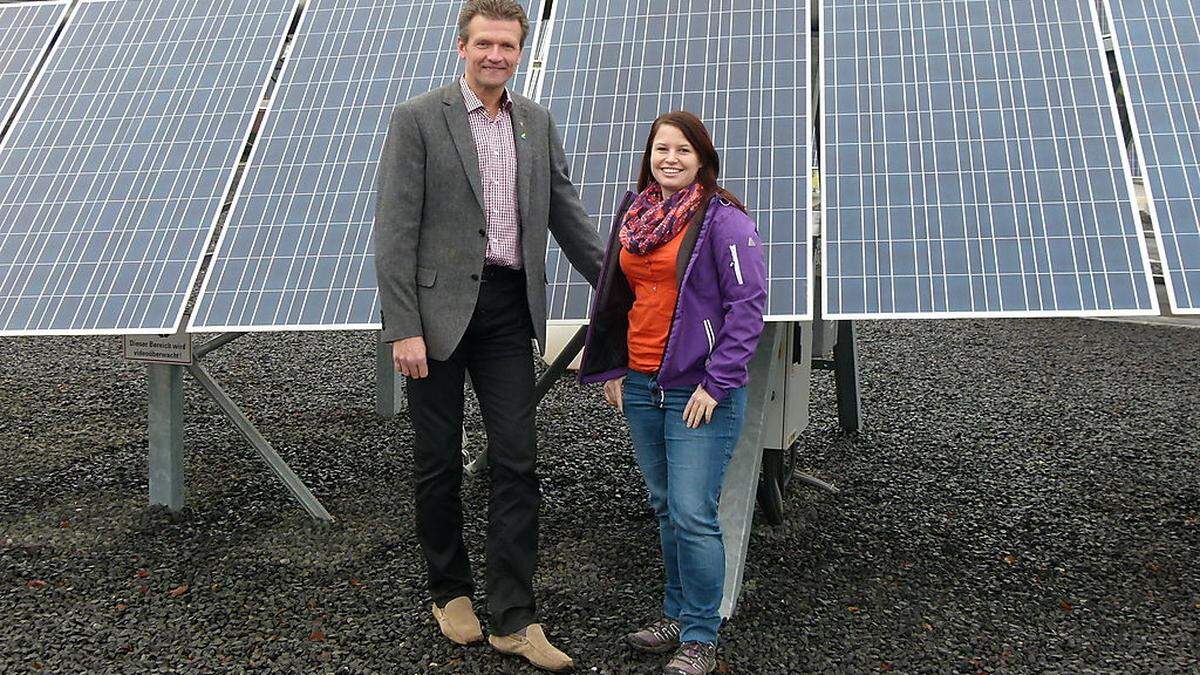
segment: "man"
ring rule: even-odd
[[[535,617],[532,581],[536,566],[540,490],[535,468],[532,337],[544,348],[545,330],[544,254],[549,229],[573,265],[595,286],[602,260],[602,247],[568,177],[566,159],[556,127],[546,109],[505,88],[521,58],[529,20],[516,0],[469,0],[460,14],[457,46],[466,71],[460,80],[399,105],[394,111],[380,166],[375,231],[375,257],[383,314],[382,340],[392,343],[394,365],[406,378],[408,404],[415,437],[414,449],[417,534],[427,563],[434,615],[444,636],[463,645],[483,638],[472,604],[473,582],[463,538],[460,492],[464,373],[469,371],[486,428],[491,475],[486,580],[492,646],[503,653],[519,655],[546,670],[568,670],[572,659],[550,645]]]

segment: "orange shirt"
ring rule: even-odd
[[[659,369],[665,348],[678,294],[676,282],[676,265],[678,253],[683,240],[683,234],[689,228],[683,228],[673,239],[642,256],[631,254],[622,247],[620,253],[620,266],[634,294],[634,303],[628,314],[628,367],[636,371],[651,374]]]

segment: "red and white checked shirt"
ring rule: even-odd
[[[500,111],[494,119],[488,116],[487,108],[462,77],[460,83],[472,134],[476,146],[482,183],[484,207],[487,227],[487,242],[485,254],[485,264],[521,269],[523,265],[519,209],[517,199],[516,174],[516,152],[511,115],[512,101],[506,88],[501,100]]]

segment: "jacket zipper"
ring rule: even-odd
[[[736,278],[739,285],[744,285],[743,277],[737,252],[736,245],[730,243],[729,248],[732,259],[731,265],[735,273]]]
[[[711,202],[701,225],[701,230],[698,236],[690,258],[680,282],[679,287],[668,330],[668,338],[665,346],[659,370],[660,374],[666,364],[669,350],[674,332],[678,309],[683,296],[684,286],[703,242],[702,237],[708,236],[707,230],[714,215]]]

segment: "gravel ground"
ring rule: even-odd
[[[803,467],[843,488],[838,497],[796,488],[785,526],[755,528],[740,611],[723,633],[722,672],[1199,672],[1200,661],[1200,331],[1103,322],[1046,320],[873,323],[860,326],[866,430],[852,438],[837,429],[829,374],[815,375],[812,421],[803,441]],[[438,637],[425,607],[422,566],[412,529],[409,429],[405,417],[383,421],[373,414],[373,336],[354,334],[249,335],[213,355],[210,369],[339,521],[329,527],[312,525],[194,382],[187,383],[189,507],[180,518],[146,508],[145,379],[141,368],[121,361],[114,339],[6,339],[0,346],[0,670],[63,672],[532,672],[482,647],[456,648]],[[660,581],[654,524],[643,515],[642,490],[623,425],[596,391],[562,381],[552,391],[539,414],[544,500],[540,602],[550,634],[584,669],[599,672],[653,672],[660,660],[630,655],[617,644],[622,631],[656,614]],[[466,489],[471,549],[481,554],[487,484],[473,480]]]

